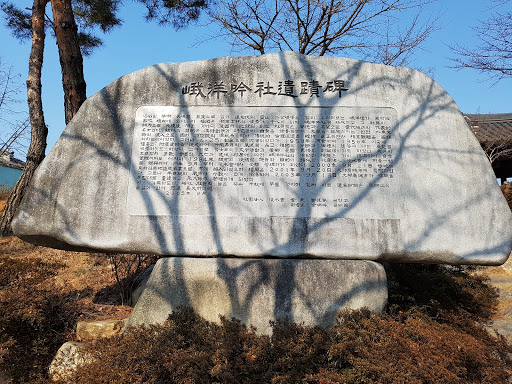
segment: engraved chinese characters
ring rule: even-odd
[[[208,215],[208,206],[202,202],[208,193],[222,204],[225,188],[247,209],[230,213],[229,204],[221,212],[226,215],[267,216],[275,212],[288,216],[305,217],[326,217],[351,208],[357,195],[367,188],[393,188],[396,175],[393,163],[394,154],[392,130],[397,128],[396,111],[390,108],[352,108],[340,107],[330,108],[254,107],[250,108],[198,107],[143,106],[137,110],[132,160],[133,182],[129,185],[128,211],[134,215],[150,214],[169,215],[167,200],[181,194],[194,203],[184,205],[179,215]],[[153,206],[151,213],[144,209],[144,205],[134,203],[138,196],[152,195],[154,201],[163,202]]]
[[[219,99],[221,95],[233,94],[239,97],[244,97],[251,93],[258,94],[259,98],[269,95],[273,95],[295,97],[307,95],[310,97],[318,97],[325,94],[337,94],[340,98],[343,92],[348,91],[345,80],[340,80],[328,81],[323,85],[317,80],[299,82],[297,86],[293,80],[286,80],[275,83],[267,81],[259,81],[250,86],[244,82],[232,83],[228,86],[223,81],[217,82],[207,82],[206,85],[202,82],[193,82],[182,87],[182,94],[191,95],[195,97],[206,98],[210,96]]]

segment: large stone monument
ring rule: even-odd
[[[159,64],[122,77],[87,100],[36,173],[13,223],[14,233],[29,242],[63,249],[162,254],[174,257],[157,264],[132,316],[131,324],[163,321],[170,311],[180,305],[191,305],[211,320],[219,313],[240,318],[263,327],[272,318],[282,317],[329,326],[339,308],[365,306],[382,310],[386,300],[386,278],[380,261],[494,265],[504,263],[510,252],[512,240],[512,216],[496,182],[490,164],[453,100],[435,81],[418,71],[341,58],[310,57],[288,52],[251,57],[231,57],[177,64]]]

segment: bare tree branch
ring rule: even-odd
[[[469,68],[477,70],[490,76],[498,81],[504,77],[508,76],[512,76],[512,12],[508,11],[504,12],[494,11],[496,12],[478,26],[473,28],[477,39],[480,43],[475,47],[468,47],[459,45],[451,46],[452,50],[457,57],[452,59],[455,64],[453,67],[458,69]],[[503,6],[510,2],[510,0],[498,0],[498,11]]]
[[[262,53],[286,49],[310,55],[342,54],[370,57],[376,61],[392,64],[405,62],[415,48],[419,47],[430,34],[437,29],[438,17],[426,16],[426,6],[433,4],[436,0],[298,0],[227,0],[217,4],[216,8],[210,9],[208,13],[212,22],[223,27],[218,36],[231,36],[234,40],[234,46],[240,49],[250,48]],[[376,56],[386,53],[382,58]]]
[[[512,156],[512,146],[508,143],[497,143],[493,144],[487,143],[482,146],[491,164],[494,164],[495,161],[503,158]]]
[[[2,128],[0,132],[0,152],[7,151],[13,151],[22,152],[25,156],[29,138],[27,134],[28,130],[28,117],[26,113],[15,109],[15,105],[22,101],[18,97],[22,87],[22,83],[17,81],[21,79],[19,74],[15,74],[12,67],[5,68],[0,59],[0,124]]]

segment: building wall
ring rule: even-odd
[[[22,170],[7,167],[0,165],[0,191],[11,189],[22,174]]]

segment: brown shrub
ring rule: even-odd
[[[327,352],[330,345],[330,331],[325,330],[317,327],[307,327],[293,323],[279,321],[273,325],[273,331],[271,339],[272,375],[271,383],[280,384],[300,382],[308,375],[313,375],[318,372],[319,368],[327,366],[328,360]]]
[[[77,371],[71,382],[78,384],[111,382],[120,384],[125,383],[252,383],[266,382],[266,370],[261,370],[266,364],[269,347],[268,337],[256,336],[252,330],[248,330],[236,320],[222,320],[223,325],[217,325],[203,320],[189,309],[183,309],[171,315],[168,322],[161,326],[141,327],[131,329],[124,335],[94,342],[87,346],[86,352],[96,360]]]
[[[388,304],[390,313],[401,312],[420,312],[441,323],[448,323],[464,328],[476,322],[488,322],[498,307],[498,290],[488,284],[489,277],[469,273],[475,267],[460,267],[437,265],[413,264],[388,264],[386,268],[388,276],[389,295]]]
[[[67,295],[57,295],[47,289],[42,288],[41,284],[56,273],[63,266],[57,263],[49,263],[37,258],[29,259],[20,259],[13,257],[1,257],[0,262],[0,371],[4,372],[16,383],[42,383],[46,378],[46,371],[57,350],[69,337],[78,315],[76,301],[70,298],[77,296],[77,292],[71,292]]]
[[[113,275],[116,281],[115,290],[117,291],[119,299],[118,303],[122,305],[129,302],[131,293],[134,288],[134,280],[149,267],[155,263],[161,256],[145,254],[123,254],[109,253],[105,255],[109,259],[111,266]]]
[[[172,314],[165,325],[132,329],[125,334],[91,343],[86,348],[95,360],[77,371],[73,382],[78,383],[308,383],[435,383],[506,383],[512,366],[508,355],[512,350],[503,339],[489,335],[480,324],[489,320],[496,307],[498,293],[487,284],[485,278],[473,275],[465,268],[430,265],[390,265],[388,269],[390,287],[389,312],[382,315],[365,310],[340,312],[337,326],[327,330],[280,321],[274,324],[272,337],[259,336],[236,320],[222,319],[220,326],[207,322],[187,308]],[[5,371],[17,383],[45,383],[47,367],[61,344],[73,337],[71,333],[79,313],[77,297],[89,293],[73,290],[58,294],[43,283],[60,271],[61,264],[32,257],[22,259],[11,254],[0,257],[0,371]]]
[[[512,183],[508,182],[500,186],[501,190],[502,191],[507,202],[511,210],[512,210]]]
[[[96,358],[94,362],[77,370],[72,383],[82,384],[114,382],[121,383],[310,383],[507,383],[511,365],[508,355],[512,350],[503,340],[488,335],[483,339],[479,339],[457,327],[439,323],[420,313],[394,317],[388,314],[377,314],[366,309],[340,312],[337,326],[327,330],[280,322],[274,324],[272,337],[258,336],[235,320],[223,320],[221,325],[212,324],[200,318],[188,308],[172,314],[166,325],[131,329],[127,334],[89,344],[86,351]]]
[[[407,317],[393,318],[389,315],[373,313],[367,310],[343,312],[339,317],[338,325],[332,329],[333,341],[328,353],[330,365],[338,370],[340,382],[355,383],[394,383],[398,382],[419,383],[507,383],[511,362],[507,356],[510,349],[503,340],[488,336],[483,339],[478,339],[457,327],[438,323],[421,314],[411,314]]]

